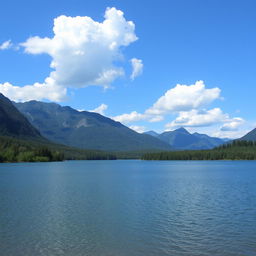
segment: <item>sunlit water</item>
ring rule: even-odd
[[[168,255],[177,256],[181,255],[192,256],[247,256],[256,255],[256,162],[252,161],[186,161],[136,161],[76,161],[56,163],[36,163],[0,164],[0,256],[53,256],[57,255],[66,256],[163,256]]]

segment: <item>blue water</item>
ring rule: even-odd
[[[181,255],[192,256],[247,256],[256,255],[256,161],[250,161],[135,161],[116,161],[75,161],[56,163],[34,163],[0,164],[0,256],[53,256],[57,255],[64,256],[163,256],[168,255],[177,256]]]

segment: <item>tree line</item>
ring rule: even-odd
[[[85,150],[73,148],[62,145],[25,140],[11,137],[4,136],[0,136],[0,163],[3,162],[48,162],[52,161],[75,160],[112,160],[117,159],[115,155],[109,153],[92,150]]]
[[[149,153],[142,156],[142,160],[256,160],[256,141],[244,141],[234,140],[234,141],[222,145],[211,150],[191,150],[177,151],[173,151],[154,153]]]

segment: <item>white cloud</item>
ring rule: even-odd
[[[105,115],[105,110],[109,107],[105,104],[102,104],[96,108],[92,110],[89,111],[94,112],[101,114],[101,115]]]
[[[166,123],[166,128],[169,129],[174,129],[178,127],[196,127],[209,126],[214,124],[223,122],[229,118],[227,114],[224,114],[220,108],[213,108],[215,109],[207,110],[199,110],[201,111],[194,109],[189,111],[185,111],[179,112],[179,114],[177,118],[171,122],[167,124]]]
[[[0,50],[6,50],[11,48],[12,46],[11,40],[8,40],[6,41],[1,44],[0,45]]]
[[[221,127],[221,131],[237,131],[240,126],[244,123],[244,120],[242,118],[238,118],[239,117],[235,118],[233,118],[233,119],[229,121],[231,122],[226,123]]]
[[[133,80],[137,77],[142,74],[143,70],[143,66],[144,66],[142,61],[141,59],[133,58],[129,61],[131,61],[132,67],[132,73],[130,77],[132,81]]]
[[[240,129],[242,130],[230,131],[220,131],[222,130],[215,131],[215,132],[211,134],[211,136],[220,138],[224,138],[235,139],[240,138],[246,134],[251,130],[247,129]]]
[[[256,125],[255,121],[247,121],[241,118],[236,117],[227,122],[228,126],[223,125],[218,129],[212,132],[211,135],[214,136],[222,138],[229,138],[233,139],[240,138],[245,135],[256,127]]]
[[[11,84],[7,82],[3,84],[0,84],[0,92],[10,99],[18,102],[19,101],[39,100],[44,99],[49,99],[49,100],[58,102],[66,98],[66,88],[58,86],[51,84],[48,80],[48,83],[42,83],[44,84],[36,83],[33,85],[29,85],[22,87],[14,86]]]
[[[227,114],[223,112],[220,108],[213,108],[215,109],[207,110],[193,110],[185,112],[180,112],[177,118],[171,122],[167,124],[166,125],[167,130],[171,130],[175,129],[179,127],[205,127],[214,126],[222,124],[220,131],[237,131],[240,126],[244,123],[243,119],[238,117],[232,118]]]
[[[242,137],[244,135],[255,127],[255,123],[254,125],[247,123],[249,122],[244,122],[244,124],[235,131],[223,131],[219,128],[221,128],[221,124],[218,124],[205,127],[186,127],[187,130],[191,133],[197,132],[198,133],[202,134],[206,134],[213,137],[226,138],[233,139]]]
[[[144,133],[146,130],[147,129],[143,126],[130,126],[129,128],[139,133]]]
[[[147,114],[159,115],[177,112],[184,111],[188,111],[192,109],[198,109],[204,106],[209,104],[220,97],[221,90],[217,87],[210,89],[206,89],[203,81],[198,81],[194,84],[190,85],[183,85],[177,84],[174,88],[170,89],[161,97],[154,103],[152,107],[146,110]]]
[[[131,21],[126,21],[123,12],[114,8],[107,8],[103,22],[98,22],[89,17],[85,16],[70,17],[63,15],[54,19],[53,31],[54,35],[51,39],[47,37],[43,38],[37,36],[29,38],[26,42],[19,45],[25,48],[25,52],[31,54],[47,54],[52,57],[51,66],[53,70],[39,87],[37,82],[33,85],[29,85],[22,87],[14,86],[9,83],[9,87],[4,88],[8,95],[14,99],[20,98],[24,101],[27,97],[26,92],[29,89],[31,93],[30,98],[39,99],[48,99],[57,101],[61,101],[65,95],[66,88],[80,88],[93,85],[103,86],[105,88],[110,86],[113,81],[119,77],[124,75],[124,71],[121,64],[123,60],[122,49],[137,40],[135,33],[135,24]],[[59,96],[49,97],[49,93],[45,93],[49,87],[54,88],[55,93],[60,92]],[[0,92],[3,92],[3,87],[0,83]]]
[[[132,112],[128,114],[124,114],[117,116],[111,118],[114,119],[116,121],[127,124],[128,123],[138,121],[145,119],[146,119],[146,116],[135,111]]]
[[[237,138],[242,133],[241,130],[246,131],[249,129],[241,127],[245,121],[240,117],[230,117],[229,114],[223,112],[220,108],[206,109],[207,105],[218,99],[221,99],[220,94],[221,90],[218,87],[207,89],[203,81],[198,81],[194,84],[190,85],[177,85],[173,88],[170,89],[153,104],[153,106],[147,109],[142,114],[135,111],[128,114],[124,114],[114,117],[115,120],[125,123],[125,124],[139,121],[156,122],[163,121],[166,116],[171,115],[178,115],[175,119],[165,125],[167,130],[172,130],[181,127],[186,127],[192,130],[196,129],[198,130],[202,130],[206,129],[204,133],[221,137]]]
[[[156,115],[157,116],[147,114],[143,113],[145,114],[138,113],[137,111],[133,111],[127,114],[124,114],[113,117],[111,118],[122,123],[127,124],[133,122],[141,121],[144,120],[148,121],[152,123],[155,122],[159,122],[163,120],[164,120],[164,116]]]
[[[150,117],[148,118],[150,118],[149,121],[150,122],[159,122],[164,120],[164,116],[159,116],[161,115],[157,116],[159,115],[155,116],[151,117],[153,118]]]
[[[144,120],[148,120],[150,122],[159,122],[163,120],[165,115],[171,114],[183,111],[188,111],[192,109],[199,109],[208,104],[219,98],[221,90],[217,87],[210,89],[206,89],[203,81],[198,81],[194,84],[190,85],[182,85],[178,84],[173,88],[170,89],[154,103],[152,107],[146,109],[144,113],[138,113],[136,110],[128,114],[123,114],[115,117],[112,119],[125,123],[127,123]]]
[[[105,20],[101,23],[95,21],[88,17],[83,17],[79,16],[75,17],[60,16],[54,19],[54,25],[53,30],[54,34],[54,38],[47,38],[33,37],[28,39],[25,43],[21,44],[25,48],[25,52],[32,54],[40,54],[44,53],[49,54],[52,58],[51,67],[56,70],[50,73],[50,77],[54,80],[56,84],[61,85],[79,88],[91,85],[99,85],[108,86],[118,77],[123,75],[123,68],[116,66],[112,63],[120,60],[122,56],[120,47],[127,46],[138,39],[134,33],[135,27],[133,22],[124,20],[123,12],[114,8],[108,8],[105,13]]]

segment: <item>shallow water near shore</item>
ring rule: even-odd
[[[160,255],[189,256],[227,256],[244,255],[251,256],[256,255],[256,161],[158,161],[119,160],[115,161],[73,161],[49,163],[32,163],[0,164],[0,255],[9,256],[59,255],[64,256],[70,255],[83,256],[156,256]]]

